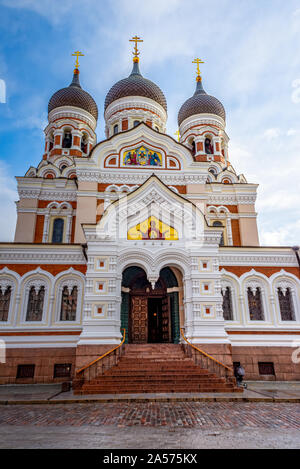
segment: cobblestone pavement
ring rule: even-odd
[[[23,405],[2,406],[0,414],[0,425],[27,425],[44,426],[53,425],[57,426],[62,425],[78,426],[87,425],[97,426],[110,425],[121,427],[128,426],[146,426],[155,427],[159,426],[180,427],[202,427],[209,428],[217,425],[226,428],[242,427],[277,428],[288,428],[300,430],[300,404],[276,403],[242,403],[228,402],[224,403],[196,402],[166,403],[150,402],[148,403],[123,403],[46,405]]]
[[[0,407],[0,448],[135,448],[154,449],[171,448],[300,448],[300,404],[276,403],[244,403],[228,402],[224,403],[202,402],[162,403],[155,402],[138,403],[130,403],[31,405],[8,405]]]

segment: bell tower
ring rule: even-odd
[[[97,124],[98,114],[98,109],[96,103],[90,94],[82,89],[79,78],[80,77],[78,56],[83,56],[82,52],[77,51],[72,55],[76,56],[76,59],[72,82],[69,86],[58,91],[50,98],[48,108],[48,119],[49,123],[45,129],[45,150],[43,158],[53,164],[59,158],[63,156],[68,157],[84,157],[88,156],[91,150],[96,143],[96,136],[95,129]]]
[[[213,96],[207,94],[203,87],[199,65],[204,63],[201,59],[197,58],[192,62],[197,65],[196,78],[196,89],[194,95],[185,102],[181,107],[178,114],[178,121],[180,138],[180,142],[187,146],[191,150],[196,161],[209,162],[219,162],[225,164],[228,162],[228,143],[229,139],[225,131],[225,123],[226,117],[225,110],[221,102]]]

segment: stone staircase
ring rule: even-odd
[[[192,359],[187,357],[182,346],[173,344],[147,344],[135,345],[125,345],[124,355],[119,360],[118,364],[105,371],[103,375],[97,377],[88,382],[84,382],[80,388],[74,388],[74,394],[113,394],[136,393],[171,393],[175,392],[180,393],[221,392],[225,393],[232,392],[240,392],[243,390],[236,386],[235,380],[228,380],[196,365]]]

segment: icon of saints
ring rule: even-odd
[[[164,234],[166,233],[163,233],[156,227],[156,223],[153,219],[152,221],[151,219],[150,224],[148,231],[148,239],[164,239]]]
[[[128,152],[125,157],[124,163],[125,165],[129,165],[133,163],[132,162],[131,152]]]
[[[153,166],[156,166],[161,165],[161,162],[159,157],[157,153],[156,152],[152,153],[151,151],[149,159],[149,164]]]

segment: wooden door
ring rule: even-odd
[[[136,344],[143,343],[147,343],[148,337],[148,302],[147,297],[141,296],[133,296],[131,303],[131,343]]]
[[[163,343],[167,343],[171,341],[170,326],[170,316],[169,311],[170,313],[169,305],[168,296],[166,296],[162,298],[162,325],[161,323],[162,331],[162,341]]]

